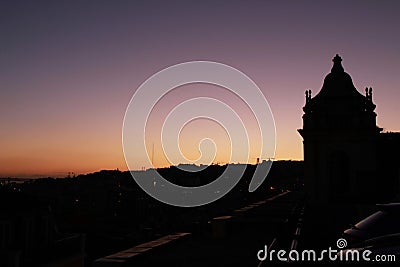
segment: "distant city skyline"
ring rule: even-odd
[[[122,122],[127,105],[134,92],[147,78],[166,67],[187,61],[202,60],[220,62],[241,70],[259,86],[269,103],[276,122],[276,160],[288,159],[299,160],[303,158],[302,141],[296,130],[302,127],[302,108],[305,103],[305,90],[311,89],[314,96],[322,87],[323,79],[333,66],[331,60],[337,52],[343,59],[343,67],[351,76],[358,91],[363,94],[366,87],[372,87],[378,125],[386,131],[400,131],[400,120],[398,111],[400,56],[400,33],[397,28],[400,23],[400,3],[396,1],[337,1],[333,2],[291,1],[228,1],[224,2],[148,1],[106,1],[80,2],[66,1],[10,2],[0,4],[0,31],[3,41],[0,45],[0,125],[0,177],[31,176],[66,176],[68,172],[85,173],[106,169],[126,170],[121,141]],[[207,126],[224,147],[227,140],[221,129],[204,121],[192,130],[188,127],[181,150],[192,160],[199,155],[192,148],[207,132],[197,131]],[[219,95],[213,86],[193,85],[186,88],[187,97],[197,94]],[[173,107],[180,98],[171,94],[160,107],[160,113]],[[226,149],[218,153],[215,162],[226,163]],[[234,99],[229,99],[233,105],[246,112]],[[162,121],[163,115],[158,115],[152,122]],[[158,166],[166,166],[167,162],[160,159]],[[155,145],[155,153],[159,153],[161,146]],[[139,158],[137,170],[144,166]]]

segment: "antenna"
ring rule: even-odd
[[[152,157],[151,161],[153,166],[155,165],[154,162],[154,143],[153,141],[152,148]]]

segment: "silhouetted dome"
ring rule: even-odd
[[[334,63],[330,73],[326,76],[321,90],[315,97],[311,99],[310,103],[313,109],[319,108],[326,109],[336,112],[347,112],[351,110],[354,111],[363,111],[365,108],[365,97],[358,92],[353,83],[351,76],[345,72],[341,63],[342,59],[338,54],[332,60]]]
[[[341,57],[337,54],[333,59],[333,66],[330,73],[326,76],[321,90],[315,97],[311,98],[311,91],[306,91],[306,104],[304,108],[305,114],[305,127],[311,127],[335,129],[344,128],[376,128],[375,113],[372,111],[376,108],[372,101],[372,89],[367,90],[366,97],[357,91],[353,83],[351,76],[345,72],[341,63],[342,61]]]

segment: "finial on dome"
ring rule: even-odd
[[[366,99],[370,101],[372,101],[372,87],[368,88],[367,86],[365,90],[366,94]]]
[[[342,59],[337,53],[334,58],[331,60],[335,63],[336,63],[340,64],[342,60]]]
[[[306,97],[306,103],[308,103],[311,99],[311,93],[312,95],[311,90],[307,90],[305,91]]]
[[[343,66],[341,64],[342,59],[337,53],[336,56],[332,59],[333,63],[334,63],[332,68],[331,70],[332,74],[334,72],[344,72]]]

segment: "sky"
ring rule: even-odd
[[[302,140],[297,131],[302,125],[302,109],[305,101],[304,90],[311,89],[314,95],[321,89],[323,78],[331,70],[333,56],[339,52],[346,72],[350,74],[357,89],[363,94],[365,86],[372,87],[378,125],[388,131],[400,131],[400,119],[398,107],[400,76],[400,30],[400,3],[396,1],[100,1],[1,1],[0,9],[0,176],[65,176],[68,172],[85,173],[105,169],[126,169],[122,146],[122,126],[126,108],[137,88],[152,75],[165,68],[183,62],[199,60],[219,62],[234,67],[249,76],[259,87],[268,101],[276,123],[276,148],[275,159],[288,159],[299,160],[303,159]],[[229,147],[227,135],[213,123],[205,120],[200,126],[195,123],[183,131],[182,150],[192,160],[199,156],[192,147],[208,133],[221,139],[221,147]],[[210,85],[183,86],[180,91],[206,94],[214,91]],[[170,107],[178,97],[165,98],[165,107]],[[214,161],[227,162],[223,149]],[[157,144],[155,155],[161,154]],[[167,163],[159,159],[159,167]],[[211,129],[203,133],[197,129]],[[139,159],[137,168],[143,167]],[[162,114],[162,104],[158,110]]]

